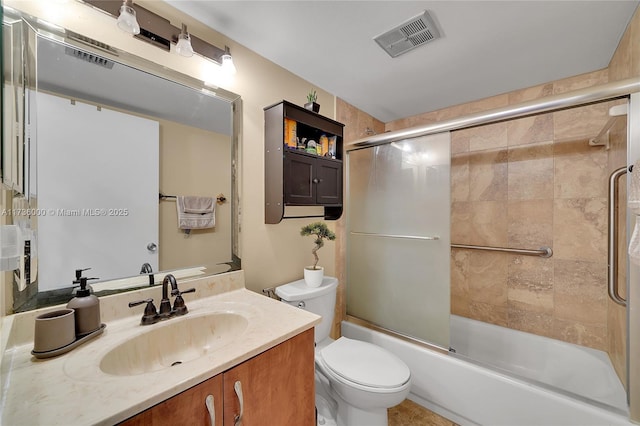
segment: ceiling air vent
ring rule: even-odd
[[[430,15],[425,10],[425,12],[407,21],[393,29],[382,34],[373,39],[392,57],[396,57],[417,47],[439,38],[440,34]]]

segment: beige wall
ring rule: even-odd
[[[311,261],[312,239],[299,236],[300,227],[312,221],[298,219],[286,220],[277,225],[264,225],[264,145],[263,108],[284,99],[300,105],[306,101],[306,95],[313,86],[309,83],[162,2],[141,0],[136,3],[168,19],[178,28],[183,21],[193,34],[217,46],[229,45],[238,71],[232,81],[210,78],[206,71],[217,68],[208,61],[198,56],[185,58],[169,53],[133,38],[117,29],[113,18],[78,2],[66,0],[5,0],[4,4],[57,24],[196,78],[216,84],[241,96],[243,109],[241,135],[240,188],[241,223],[240,254],[248,288],[258,291],[263,288],[302,278],[302,268]],[[335,273],[335,242],[328,242],[319,254],[321,263],[329,276]],[[315,86],[322,114],[335,119],[335,97]],[[334,222],[328,222],[329,228],[334,228]]]
[[[160,191],[167,195],[190,195],[215,197],[223,193],[227,198],[231,196],[231,142],[228,136],[160,119]],[[231,239],[232,235],[231,222],[231,203],[217,204],[215,214],[217,227],[211,229],[193,230],[188,236],[177,227],[177,211],[175,199],[160,201],[159,210],[159,269],[163,270],[202,265],[214,270],[217,262],[231,261]]]

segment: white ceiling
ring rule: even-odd
[[[380,120],[386,122],[570,76],[601,69],[607,66],[639,1],[480,1],[238,1],[164,0],[182,11],[317,86],[343,99]],[[372,39],[428,9],[442,33],[442,38],[424,45],[394,59],[389,57]]]

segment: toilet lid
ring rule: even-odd
[[[365,342],[341,337],[320,351],[325,365],[338,375],[349,381],[365,386],[380,388],[394,388],[404,385],[410,378],[410,371],[406,364],[390,352],[378,346]]]

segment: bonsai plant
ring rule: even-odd
[[[317,102],[316,104],[317,99],[317,95],[316,90],[312,90],[308,93],[307,97],[307,101],[309,101],[303,106],[307,109],[317,113],[319,112],[320,106]]]
[[[304,272],[304,279],[308,286],[315,287],[320,286],[322,282],[324,271],[323,267],[318,267],[319,258],[317,252],[321,248],[324,246],[324,240],[326,239],[331,241],[335,240],[336,236],[335,233],[328,229],[325,223],[321,222],[316,222],[302,227],[300,232],[301,236],[315,236],[315,245],[312,250],[313,255],[315,260],[313,265],[305,267]]]

